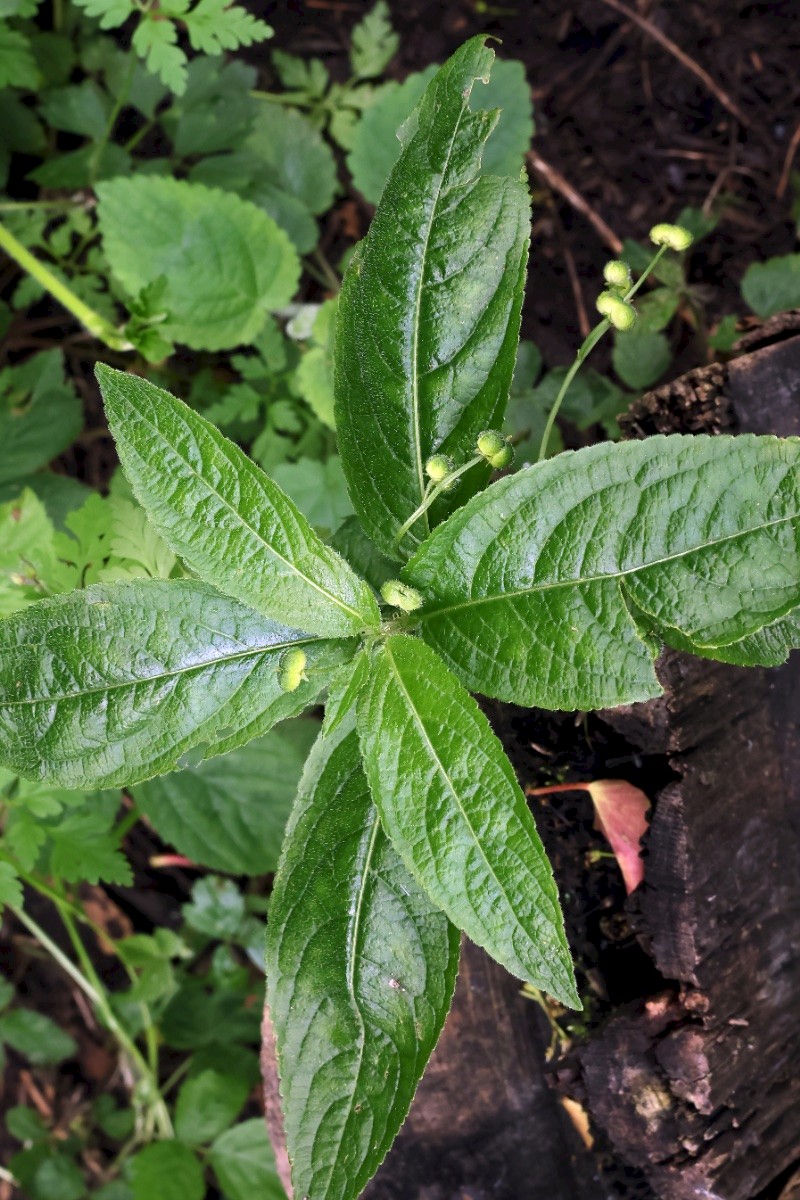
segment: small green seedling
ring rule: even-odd
[[[153,384],[101,365],[97,372],[123,468],[157,531],[192,574],[188,577],[101,584],[37,603],[0,624],[0,760],[20,775],[84,789],[135,783],[175,768],[189,750],[201,759],[241,745],[327,694],[326,722],[308,760],[288,827],[269,912],[267,948],[268,1001],[276,1036],[286,1134],[296,1198],[354,1200],[380,1165],[402,1122],[451,1004],[462,930],[517,977],[568,1006],[581,1007],[554,880],[514,770],[471,691],[519,705],[585,710],[646,700],[662,692],[654,663],[663,644],[739,665],[779,664],[800,641],[800,440],[766,436],[654,438],[545,457],[547,437],[566,386],[623,305],[626,321],[637,288],[618,264],[607,270],[607,313],[582,347],[550,416],[539,462],[490,483],[492,471],[510,466],[510,447],[500,433],[514,367],[530,230],[529,193],[521,179],[480,174],[481,152],[497,114],[469,109],[472,88],[489,77],[493,56],[479,37],[467,43],[440,69],[402,133],[403,147],[369,232],[352,259],[341,293],[335,349],[336,428],[350,496],[363,533],[395,567],[381,595],[319,537],[280,488],[206,420]],[[661,229],[655,260],[685,236]]]

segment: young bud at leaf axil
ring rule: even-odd
[[[456,465],[454,459],[448,455],[442,454],[436,454],[429,458],[425,465],[425,473],[432,482],[437,484],[442,482],[448,474],[455,470]]]
[[[455,460],[451,456],[443,454],[436,454],[429,458],[425,465],[425,471],[429,479],[435,484],[440,485],[456,468]],[[443,491],[450,492],[458,486],[460,480],[456,479],[444,486]]]
[[[493,468],[499,470],[510,466],[514,458],[514,451],[507,438],[497,431],[493,430],[487,430],[480,433],[477,439],[477,452],[482,455]]]
[[[307,665],[307,653],[300,648],[293,648],[286,651],[281,657],[279,665],[279,683],[281,690],[288,693],[296,691],[302,681],[308,680],[305,669]]]
[[[625,293],[630,287],[632,283],[632,276],[629,266],[624,262],[620,260],[614,260],[607,262],[603,270],[603,276],[606,283],[613,289]]]
[[[597,310],[619,331],[629,331],[633,326],[636,319],[636,313],[632,306],[614,293],[609,291],[604,291],[598,297],[596,303]]]
[[[405,612],[411,612],[421,608],[424,599],[418,590],[398,580],[392,579],[386,581],[381,587],[381,594],[386,603]]]
[[[663,245],[673,250],[680,252],[687,250],[692,245],[694,238],[690,231],[681,226],[668,224],[659,224],[650,229],[649,238],[653,244],[659,246]]]

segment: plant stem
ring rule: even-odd
[[[146,1106],[152,1114],[155,1127],[160,1137],[165,1138],[175,1137],[172,1125],[157,1079],[150,1066],[113,1012],[107,992],[97,974],[67,905],[57,903],[58,911],[84,972],[96,994],[95,1004],[103,1021],[116,1038],[136,1069],[147,1088]]]
[[[61,900],[53,892],[52,897],[84,971],[76,966],[33,918],[17,905],[10,906],[15,915],[94,1005],[103,1022],[113,1034],[145,1083],[150,1094],[149,1103],[159,1135],[166,1138],[174,1137],[171,1121],[156,1078],[133,1041],[113,1013],[106,990],[96,973],[73,921],[68,903]]]
[[[127,101],[130,93],[137,64],[137,58],[132,52],[127,72],[110,113],[103,132],[92,153],[89,163],[89,176],[91,184],[94,185],[97,173],[101,165],[102,158],[110,139],[120,113]]]
[[[272,93],[260,90],[250,90],[249,95],[253,98],[263,100],[267,102],[282,105],[288,105],[300,107],[311,107],[312,105],[306,92],[302,91],[279,93]]]
[[[126,153],[130,154],[144,137],[154,128],[157,123],[156,119],[149,119],[125,142],[123,149]]]
[[[575,360],[564,379],[551,409],[541,440],[537,461],[541,462],[546,456],[549,440],[559,411],[564,398],[574,378],[585,360],[610,327],[610,322],[604,318],[589,334],[577,352]],[[636,283],[628,290],[623,299],[627,303],[642,286],[665,252],[667,246],[660,246],[649,264]]]
[[[35,279],[91,333],[111,349],[119,351],[133,350],[133,346],[125,337],[98,313],[86,304],[42,262],[38,259],[4,226],[0,223],[0,247],[21,267]]]
[[[407,532],[428,509],[443,491],[447,490],[450,485],[468,470],[479,463],[486,461],[483,455],[477,455],[445,477],[442,481],[426,492],[421,504],[402,525],[395,537],[395,545],[399,544]]]
[[[610,322],[604,318],[589,334],[577,352],[575,360],[565,376],[549,414],[541,440],[537,461],[542,461],[546,456],[549,440],[555,421],[564,398],[574,378],[577,374],[584,360],[610,327]]]
[[[11,211],[29,211],[34,210],[67,211],[82,204],[83,200],[72,200],[63,199],[57,200],[13,201],[5,201],[0,204],[0,212]]]

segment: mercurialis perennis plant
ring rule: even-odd
[[[0,623],[0,761],[24,776],[82,789],[136,783],[196,758],[227,752],[325,697],[325,721],[302,778],[272,895],[267,934],[268,999],[276,1035],[287,1141],[296,1200],[351,1200],[361,1192],[392,1144],[445,1021],[456,978],[461,930],[515,975],[570,1007],[580,1006],[554,879],[514,772],[472,692],[521,705],[584,710],[642,701],[661,692],[654,661],[662,645],[737,664],[778,664],[800,640],[800,440],[771,437],[655,437],[642,442],[598,445],[517,467],[502,428],[518,337],[530,224],[526,182],[481,173],[481,152],[497,114],[470,110],[471,91],[489,76],[493,55],[478,37],[443,65],[400,134],[402,148],[371,227],[350,264],[340,299],[335,354],[336,426],[348,487],[364,538],[394,566],[372,585],[318,535],[277,485],[201,416],[148,381],[101,366],[97,373],[122,465],[153,526],[190,572],[187,578],[97,585],[35,604]],[[610,325],[627,328],[637,288],[625,263],[606,268],[602,320],[585,341],[567,381]],[[655,257],[687,249],[685,230],[657,225]]]

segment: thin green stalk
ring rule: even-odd
[[[103,155],[110,139],[121,111],[128,99],[132,85],[137,63],[137,57],[131,53],[129,66],[118,95],[109,115],[105,128],[92,153],[89,164],[89,172],[90,182],[94,185],[97,173],[100,167]]]
[[[67,906],[62,904],[57,904],[58,911],[85,974],[96,994],[95,1004],[102,1019],[133,1063],[147,1090],[147,1106],[152,1113],[158,1135],[163,1138],[175,1137],[171,1121],[157,1078],[153,1073],[150,1066],[115,1015],[109,1001],[108,994],[97,974]]]
[[[52,211],[67,211],[83,204],[83,200],[60,199],[56,200],[14,201],[5,201],[0,204],[0,212],[11,211],[29,211],[38,209]]]
[[[546,457],[549,440],[560,408],[571,383],[585,360],[610,327],[611,323],[605,317],[589,334],[577,352],[575,360],[566,375],[563,381],[549,414],[542,437],[537,461],[541,461]],[[623,298],[626,303],[638,292],[665,252],[668,246],[661,246],[637,282],[628,290]]]
[[[38,259],[4,226],[0,223],[0,246],[14,261],[34,278],[92,334],[113,350],[124,351],[133,350],[133,345],[103,317],[82,300],[42,262]]]
[[[478,455],[449,474],[439,483],[433,487],[426,490],[425,496],[419,506],[403,524],[398,531],[395,537],[395,545],[399,544],[407,532],[430,507],[442,492],[446,491],[452,483],[475,465],[486,461],[483,455]]]
[[[604,318],[589,334],[577,352],[575,360],[563,380],[560,388],[549,414],[541,440],[538,457],[538,461],[542,461],[546,456],[549,439],[557,416],[564,398],[572,382],[587,356],[604,335],[610,327],[610,322]]]
[[[126,153],[130,154],[149,132],[157,125],[157,119],[149,119],[124,143],[123,149]]]
[[[28,913],[16,905],[10,906],[15,915],[93,1004],[104,1023],[113,1034],[128,1057],[153,1098],[148,1102],[160,1137],[170,1138],[174,1136],[171,1120],[154,1074],[127,1032],[117,1019],[110,1004],[107,992],[96,973],[69,911],[70,905],[57,899],[54,892],[53,898],[60,916],[83,970],[79,969]]]
[[[302,91],[279,93],[272,93],[260,90],[250,90],[249,95],[253,98],[263,100],[267,102],[282,105],[288,105],[296,107],[312,107],[312,104],[306,92]]]

